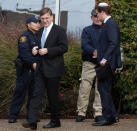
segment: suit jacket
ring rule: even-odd
[[[110,64],[112,69],[121,68],[122,66],[121,58],[120,43],[120,31],[118,26],[116,22],[111,18],[109,18],[102,29],[102,31],[99,38],[98,49],[98,62],[100,62],[103,58],[107,60]]]
[[[44,48],[47,48],[48,50],[48,54],[47,54],[43,56],[42,57],[40,69],[41,71],[44,75],[44,76],[49,78],[54,77],[59,77],[64,74],[65,70],[64,69],[64,60],[63,55],[66,51],[67,53],[68,48],[68,44],[67,37],[65,30],[61,27],[57,25],[53,24],[53,25],[50,32],[49,33],[47,38],[45,44]],[[38,34],[39,48],[41,48],[41,39],[44,28],[45,27],[41,28]]]

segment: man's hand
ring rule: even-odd
[[[33,67],[34,71],[36,71],[37,63],[33,63]]]
[[[107,61],[106,59],[102,59],[100,62],[101,67],[102,66],[106,66],[104,65],[108,62]]]
[[[37,55],[38,53],[38,46],[34,46],[36,47],[33,47],[32,52],[33,55]]]
[[[43,49],[39,49],[39,53],[41,56],[47,54],[48,53],[48,49],[46,48],[41,48]]]
[[[93,52],[93,54],[92,58],[97,58],[97,52],[96,48]]]

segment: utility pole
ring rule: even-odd
[[[56,4],[55,17],[55,24],[60,25],[60,0],[56,0]]]
[[[42,7],[43,9],[45,6],[45,4],[46,0],[43,0]]]

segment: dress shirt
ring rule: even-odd
[[[104,21],[105,24],[110,17],[111,19],[111,16],[108,16]]]
[[[53,27],[53,21],[48,27],[44,27],[43,33],[41,39],[41,47],[44,48],[45,43],[50,31],[51,31],[52,25]]]
[[[43,27],[47,29],[46,36],[46,40],[52,28],[53,24],[53,22],[47,27]]]

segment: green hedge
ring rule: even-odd
[[[79,85],[79,80],[81,73],[81,64],[82,66],[81,57],[81,50],[80,45],[70,45],[69,48],[69,52],[64,55],[65,59],[66,75],[61,79],[59,91],[60,91],[60,100],[61,114],[69,114],[74,115],[76,110],[77,100]],[[113,93],[114,99],[116,103],[118,109],[120,113],[136,113],[136,96],[137,87],[136,84],[136,68],[137,64],[129,59],[130,60],[124,60],[123,64],[124,68],[122,72],[117,74],[116,76],[117,78],[115,82],[115,85]],[[9,49],[7,48],[3,49],[3,54],[1,49],[0,47],[1,66],[0,71],[0,113],[7,113],[9,109],[9,107],[15,86],[15,69],[13,63],[13,58],[14,60],[17,54],[15,48]],[[47,102],[46,94],[45,97],[46,99],[44,99],[43,104],[42,113],[49,112],[49,107]],[[90,108],[87,113],[90,114],[91,110]],[[92,103],[90,101],[90,107],[92,107]],[[22,111],[25,112],[25,106]]]

